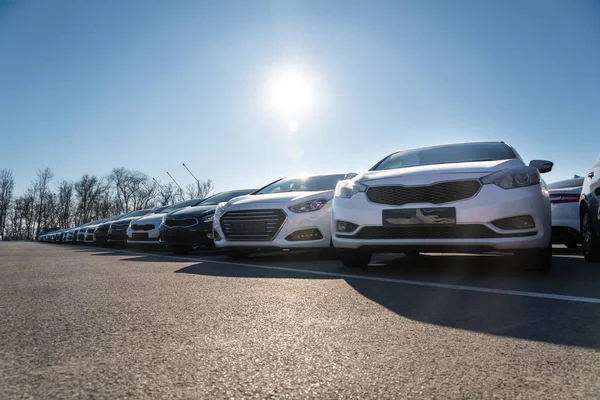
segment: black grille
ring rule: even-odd
[[[365,227],[359,231],[356,235],[352,236],[361,239],[373,240],[380,239],[471,239],[494,238],[519,237],[536,235],[538,232],[532,232],[508,234],[503,234],[495,232],[484,225],[474,224],[462,225],[421,227],[394,227],[390,228],[386,227]]]
[[[134,231],[146,231],[151,230],[155,228],[155,225],[153,224],[139,224],[141,225],[136,224],[132,224],[130,228]]]
[[[165,221],[165,225],[169,227],[185,227],[192,226],[198,224],[198,223],[197,219],[193,218],[186,218],[184,219],[169,219]]]
[[[225,235],[226,239],[230,241],[272,241],[286,219],[286,214],[280,209],[267,209],[265,210],[254,210],[232,211],[225,213],[220,219],[220,223]]]
[[[481,186],[480,182],[476,180],[468,180],[466,181],[443,182],[425,186],[376,186],[370,187],[367,191],[367,197],[372,202],[381,204],[400,205],[414,203],[426,203],[439,204],[457,201],[473,197],[479,190]]]
[[[77,239],[79,241],[83,241],[85,236],[85,234],[83,233],[79,233]]]
[[[94,233],[95,229],[96,228],[89,228],[91,229],[87,229],[87,233]]]

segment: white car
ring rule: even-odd
[[[183,208],[197,205],[205,199],[192,199],[166,207],[161,210],[145,216],[131,222],[127,229],[127,245],[159,245],[160,234],[159,227],[164,216],[169,213]]]
[[[214,240],[216,247],[223,249],[230,257],[243,257],[254,251],[290,249],[316,249],[331,248],[331,202],[337,182],[348,177],[345,173],[284,178],[274,182],[251,194],[235,198],[218,206],[213,219]]]
[[[75,229],[74,236],[74,242],[80,244],[84,242],[86,234],[86,227],[93,223],[92,222],[88,222],[88,223],[82,225]]]
[[[579,208],[579,200],[581,195],[584,177],[578,177],[549,184],[548,187],[550,197],[552,214],[552,242],[555,244],[563,244],[572,249],[576,249],[581,242]]]
[[[374,252],[401,252],[409,255],[421,252],[471,252],[504,251],[514,253],[518,262],[528,269],[548,271],[552,263],[550,202],[548,191],[539,174],[552,170],[553,163],[546,161],[532,161],[528,167],[513,148],[504,142],[485,142],[447,145],[404,151],[392,154],[375,165],[370,171],[337,185],[333,205],[333,242],[344,265],[348,267],[359,267],[368,265]]]

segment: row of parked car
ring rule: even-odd
[[[68,243],[86,243],[98,245],[166,246],[176,253],[185,253],[195,248],[219,248],[232,258],[242,258],[259,251],[306,249],[334,250],[346,267],[362,267],[368,265],[374,252],[400,252],[413,257],[422,252],[487,252],[496,251],[512,253],[515,261],[528,269],[549,271],[552,261],[552,241],[574,248],[580,245],[587,260],[600,261],[600,210],[598,204],[600,196],[600,157],[587,176],[580,180],[557,183],[548,187],[540,177],[554,167],[551,161],[534,160],[527,165],[512,146],[503,142],[479,142],[438,146],[397,152],[386,157],[362,174],[344,172],[283,178],[258,189],[247,189],[224,192],[205,199],[195,199],[164,207],[136,211],[72,228],[43,234],[38,240]],[[552,211],[555,217],[553,230]]]

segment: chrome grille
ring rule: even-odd
[[[286,219],[286,214],[280,209],[266,209],[264,210],[252,210],[230,211],[225,213],[220,219],[220,223],[227,240],[232,241],[272,241],[275,237]]]
[[[465,181],[443,182],[425,186],[377,186],[369,187],[366,194],[369,200],[374,203],[393,205],[401,205],[413,203],[424,203],[439,204],[452,202],[467,199],[476,195],[481,186],[479,180],[467,180]]]

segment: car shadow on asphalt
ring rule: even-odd
[[[503,256],[439,255],[423,255],[416,257],[405,257],[401,255],[379,255],[368,268],[348,270],[321,253],[258,254],[246,260],[197,260],[203,253],[175,257],[165,252],[142,253],[136,254],[108,248],[83,248],[75,250],[101,256],[124,256],[123,261],[182,263],[189,259],[190,265],[177,269],[175,273],[210,276],[246,278],[303,279],[342,279],[356,292],[400,316],[433,325],[491,335],[587,348],[600,349],[600,305],[581,302],[445,288],[428,287],[428,283],[491,288],[529,292],[600,298],[596,282],[600,282],[600,268],[590,267],[575,250],[554,251],[554,268],[550,274],[527,273],[510,263],[510,259]],[[393,280],[406,280],[407,284]]]
[[[304,272],[271,269],[263,266],[248,268],[244,265],[215,265],[208,262],[184,267],[174,272],[212,276],[252,278],[343,279],[351,288],[369,300],[377,303],[400,316],[429,324],[491,335],[588,348],[600,349],[600,305],[571,301],[446,288],[437,288],[419,284],[432,282],[454,285],[473,285],[478,288],[495,285],[505,290],[550,293],[555,289],[576,285],[589,286],[589,282],[600,280],[600,272],[580,264],[573,266],[564,262],[573,260],[555,260],[556,270],[550,274],[525,273],[515,265],[507,265],[507,257],[427,255],[417,257],[389,256],[376,259],[370,267],[349,272],[343,269],[327,269],[332,275],[317,275],[310,271]],[[407,280],[418,284],[393,283],[394,279]],[[364,279],[364,277],[385,278],[382,280]]]

